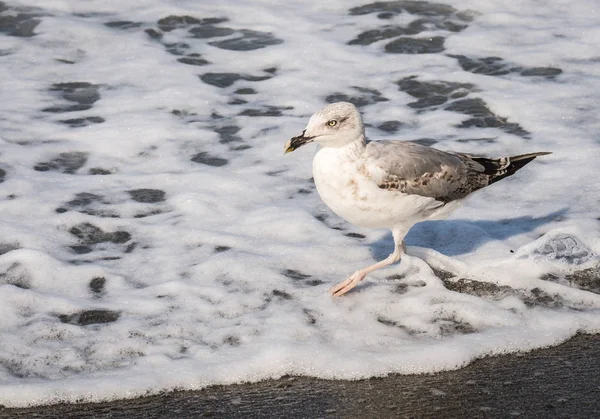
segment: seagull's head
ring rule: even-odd
[[[324,147],[340,147],[358,140],[364,138],[364,128],[361,116],[356,108],[352,103],[346,102],[337,102],[326,106],[311,116],[307,126],[301,135],[294,137],[285,144],[284,149],[285,153],[291,152],[304,145],[315,141]]]

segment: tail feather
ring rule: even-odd
[[[490,176],[489,181],[489,185],[510,176],[530,162],[534,160],[536,157],[544,155],[553,154],[550,152],[537,152],[535,153],[531,153],[508,157],[503,157],[499,159],[479,158],[471,158],[484,167],[484,174]]]

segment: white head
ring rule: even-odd
[[[352,103],[346,102],[338,102],[326,106],[311,116],[307,126],[301,135],[294,137],[285,145],[284,149],[286,153],[293,151],[301,146],[315,141],[324,147],[340,147],[356,141],[363,141],[364,137],[364,128],[361,116],[356,108]]]

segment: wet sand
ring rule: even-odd
[[[151,418],[162,417],[195,418],[201,417],[246,418],[280,417],[297,418],[339,417],[344,418],[382,418],[391,417],[414,418],[508,418],[517,416],[527,418],[600,418],[600,335],[578,335],[560,346],[527,353],[483,358],[462,369],[430,375],[404,376],[400,375],[357,381],[336,381],[299,377],[288,377],[251,384],[212,387],[197,391],[183,391],[135,399],[93,404],[65,404],[23,409],[0,409],[0,418]]]

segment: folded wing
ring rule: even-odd
[[[366,150],[365,169],[381,189],[428,197],[444,203],[464,198],[471,193],[486,186],[511,175],[538,156],[551,153],[533,153],[524,155],[494,159],[463,154],[446,152],[429,147],[413,143],[396,141],[378,141],[369,143]]]

